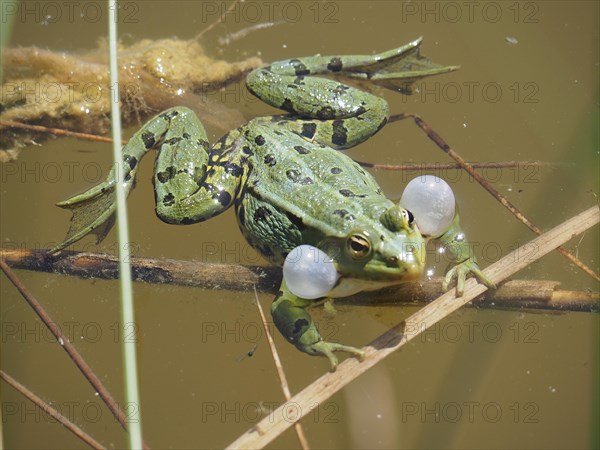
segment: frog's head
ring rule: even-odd
[[[328,241],[324,250],[333,257],[341,279],[330,295],[341,296],[364,290],[373,289],[416,279],[422,274],[425,261],[425,241],[418,229],[410,212],[402,207],[395,205],[386,210],[378,219],[365,222],[342,237]]]

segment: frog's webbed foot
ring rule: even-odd
[[[456,265],[449,269],[445,276],[442,286],[443,291],[447,291],[451,283],[456,279],[456,286],[457,296],[462,296],[464,291],[464,284],[469,274],[473,274],[477,279],[489,288],[494,289],[496,288],[495,284],[483,273],[476,262],[471,258]]]
[[[57,206],[72,210],[73,215],[71,219],[70,227],[64,241],[49,250],[50,253],[54,253],[63,249],[90,233],[96,234],[98,243],[104,238],[111,228],[114,223],[114,215],[116,208],[116,201],[114,187],[114,181],[109,178],[107,181],[79,195],[73,197],[63,202],[57,203]]]
[[[320,355],[325,356],[329,359],[331,366],[331,371],[335,371],[339,361],[333,352],[340,351],[346,352],[358,357],[362,360],[365,355],[364,351],[357,348],[336,343],[328,342],[323,340],[306,309],[314,301],[300,298],[291,293],[283,280],[281,288],[271,307],[272,316],[275,324],[283,336],[300,350],[311,355]]]
[[[331,371],[333,372],[337,370],[338,360],[333,352],[337,351],[341,351],[349,353],[357,357],[362,361],[365,357],[365,353],[363,350],[353,347],[340,344],[323,341],[319,341],[311,345],[304,351],[311,354],[319,354],[325,356],[329,359],[331,366]]]
[[[445,66],[434,63],[420,53],[420,46],[423,38],[419,38],[403,46],[370,57],[362,63],[351,59],[360,57],[349,57],[351,65],[342,69],[341,74],[350,78],[366,79],[370,82],[392,90],[399,91],[405,94],[410,94],[414,93],[413,83],[424,77],[441,74],[456,70],[460,66]]]

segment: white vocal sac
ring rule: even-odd
[[[307,299],[315,299],[325,296],[335,285],[340,275],[337,272],[334,264],[329,256],[318,248],[308,245],[300,245],[290,252],[286,258],[283,267],[283,276],[289,290],[296,296]]]
[[[443,233],[450,226],[455,214],[455,197],[451,188],[444,180],[432,175],[423,175],[411,180],[406,187],[402,195],[400,202],[400,206],[410,211],[413,215],[420,231],[423,235],[436,237]]]

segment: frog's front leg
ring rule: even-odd
[[[336,351],[343,351],[349,353],[358,357],[362,360],[365,356],[364,351],[353,347],[324,341],[316,328],[312,319],[306,309],[314,301],[297,297],[288,290],[284,280],[279,291],[272,304],[271,309],[272,316],[275,324],[283,336],[300,350],[311,355],[322,355],[327,357],[331,364],[331,370],[335,371],[338,364],[338,360],[334,353]]]
[[[439,240],[444,247],[446,255],[450,262],[450,268],[446,273],[442,287],[443,291],[447,291],[453,280],[456,280],[456,285],[457,295],[460,296],[464,293],[464,285],[468,275],[472,274],[484,284],[490,288],[494,289],[495,285],[480,269],[474,255],[472,246],[468,242],[460,224],[459,212],[457,206],[454,219],[446,231],[435,239]]]
[[[128,195],[134,185],[135,177],[140,160],[152,149],[158,148],[154,179],[156,198],[156,213],[166,223],[185,224],[199,222],[220,213],[230,206],[241,176],[237,167],[232,171],[229,159],[234,149],[233,133],[220,141],[214,152],[210,154],[205,130],[193,111],[184,107],[174,107],[158,115],[145,124],[129,141],[123,149],[124,189]],[[116,197],[115,193],[116,175],[113,168],[104,182],[58,205],[72,210],[71,224],[65,240],[51,249],[51,253],[61,250],[90,233],[98,234],[98,241],[102,240],[113,224],[116,207]]]

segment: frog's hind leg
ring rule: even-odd
[[[129,141],[123,148],[124,187],[128,195],[134,185],[135,177],[140,160],[149,150],[159,147],[159,152],[155,166],[155,185],[157,208],[157,215],[169,223],[193,223],[216,214],[230,205],[231,200],[219,191],[215,194],[211,191],[207,167],[209,163],[208,144],[205,131],[193,111],[183,107],[176,107],[165,111],[147,122]],[[97,234],[99,242],[105,237],[114,222],[114,215],[116,208],[116,197],[115,193],[116,175],[113,168],[104,182],[79,195],[57,205],[72,210],[73,214],[68,232],[64,241],[48,251],[52,253],[63,249],[90,233]],[[195,203],[201,203],[207,198],[204,207],[194,210]],[[216,176],[224,174],[222,170],[211,172]],[[186,205],[190,207],[189,215],[184,213]],[[206,194],[200,199],[196,192]]]
[[[366,140],[384,126],[388,117],[388,106],[385,99],[337,81],[316,77],[320,75],[333,75],[380,85],[407,93],[411,91],[412,84],[420,78],[454,70],[453,66],[440,66],[419,55],[420,39],[402,47],[375,55],[339,56],[318,56],[280,61],[253,71],[247,76],[247,85],[250,91],[270,105],[291,112],[292,116],[277,116],[272,119],[278,125],[293,131],[307,139],[338,149],[346,149]]]
[[[305,309],[315,301],[308,300],[297,297],[288,290],[284,280],[279,291],[272,304],[271,309],[272,316],[275,324],[283,336],[300,350],[311,355],[320,355],[325,356],[329,359],[331,366],[331,370],[334,372],[338,364],[338,360],[334,353],[336,351],[343,351],[363,359],[365,355],[363,350],[341,344],[324,341],[316,328],[310,315]]]
[[[106,180],[102,183],[81,194],[59,203],[57,205],[72,211],[70,227],[64,240],[48,251],[53,253],[63,249],[90,233],[96,234],[99,242],[104,238],[114,223],[114,215],[116,208],[116,196],[115,192],[116,176],[114,167],[109,173]],[[123,159],[122,166],[124,174],[124,187],[127,195],[133,188],[138,165],[142,157],[160,141],[168,129],[173,114],[177,115],[177,110],[173,109],[157,116],[144,125],[129,141],[123,148]]]

